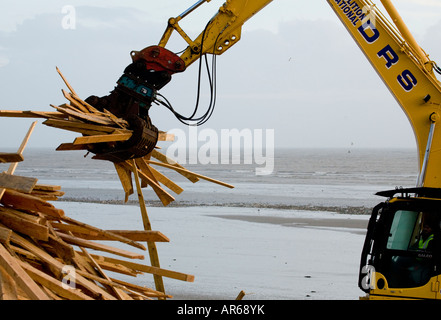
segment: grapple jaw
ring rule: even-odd
[[[149,110],[156,96],[157,91],[170,82],[173,74],[185,71],[185,62],[175,54],[164,48],[157,46],[152,46],[131,54],[133,62],[125,68],[124,72],[117,82],[117,86],[105,97],[89,96],[85,101],[101,111],[108,110],[116,116],[125,120],[129,123],[129,129],[133,131],[132,137],[128,141],[112,143],[101,143],[87,146],[89,151],[95,154],[94,159],[101,159],[116,162],[142,157],[150,153],[156,146],[158,139],[158,129],[153,125],[149,115]]]

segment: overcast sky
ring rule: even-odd
[[[276,147],[404,147],[415,148],[415,143],[411,127],[400,108],[325,0],[304,1],[275,0],[244,26],[241,42],[217,59],[218,91],[216,108],[213,117],[202,128],[225,129],[274,129]],[[116,81],[130,62],[129,52],[158,43],[169,17],[178,15],[193,4],[196,0],[170,0],[152,1],[130,0],[122,1],[74,0],[67,2],[56,0],[19,0],[0,2],[0,109],[52,111],[50,104],[61,104],[65,102],[60,90],[65,88],[55,69],[59,67],[78,93],[84,98],[92,94],[105,95],[114,88]],[[441,0],[400,0],[394,2],[418,41],[432,59],[441,64]],[[197,65],[193,65],[183,74],[175,75],[171,83],[161,91],[180,113],[189,114],[194,107],[197,81],[196,74]],[[0,146],[17,148],[32,120],[0,118]],[[30,145],[36,147],[56,147],[63,142],[72,142],[76,135],[39,124],[34,132]],[[181,23],[191,36],[196,36],[223,1],[214,0],[186,19]],[[164,108],[155,105],[150,113],[158,129],[166,131],[184,127]],[[62,23],[66,14],[61,11],[68,4],[76,9],[76,24],[73,30],[64,29]],[[174,50],[185,49],[176,41]],[[208,95],[207,87],[203,87],[205,99]],[[360,97],[368,97],[361,104]]]

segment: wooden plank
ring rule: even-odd
[[[137,263],[130,261],[123,260],[110,257],[101,256],[92,254],[92,255],[98,263],[104,262],[108,262],[118,264],[120,264],[137,271],[153,274],[166,277],[177,280],[188,282],[194,282],[195,276],[170,270],[159,268],[161,267],[148,266],[144,264]],[[157,290],[161,292],[163,291]]]
[[[159,231],[135,230],[106,230],[114,234],[120,235],[126,238],[130,239],[134,241],[157,242],[170,242],[169,238],[164,235]],[[52,222],[52,226],[58,230],[67,232],[69,231],[81,238],[88,240],[102,240],[115,241],[115,240],[103,234],[100,234],[91,230],[83,228],[79,226],[58,223]]]
[[[132,246],[142,250],[146,250],[146,248],[141,244],[125,237],[93,226],[89,225],[73,219],[66,216],[65,216],[61,218],[62,221],[82,227],[98,233],[98,234],[106,237]]]
[[[47,191],[57,191],[61,190],[61,186],[55,185],[41,184],[37,184],[34,188],[34,190]]]
[[[33,111],[28,111],[8,110],[0,110],[0,117],[7,117],[28,118],[64,118],[65,116],[63,113],[57,112]]]
[[[148,167],[143,169],[146,171],[140,171],[136,165],[136,161],[135,159],[132,161],[128,160],[119,164],[126,167],[134,173],[136,172],[136,175],[144,181],[149,185],[150,185],[156,194],[163,204],[165,207],[176,199],[166,191],[156,182],[149,176],[154,176],[149,172]],[[145,174],[148,173],[149,175]]]
[[[3,204],[19,210],[27,210],[36,211],[56,218],[60,218],[64,215],[64,211],[56,208],[51,204],[37,197],[12,190],[6,190],[3,196],[0,201]]]
[[[124,163],[113,163],[125,193],[125,202],[127,202],[130,195],[134,193],[131,171],[127,167],[122,164]]]
[[[36,111],[30,111],[30,114],[36,117],[44,118],[49,119],[65,119],[67,118],[65,114],[58,112],[54,112]]]
[[[88,109],[84,106],[76,101],[72,98],[71,98],[70,94],[69,94],[64,90],[62,90],[62,92],[65,98],[70,101],[71,105],[80,112],[88,114],[89,113],[90,113]]]
[[[0,206],[0,222],[7,227],[15,231],[20,233],[25,234],[39,240],[47,241],[49,236],[49,232],[47,227],[45,226],[20,217],[12,213],[6,208]]]
[[[152,297],[158,298],[161,297],[166,297],[173,298],[169,295],[165,295],[162,293],[149,288],[144,287],[135,285],[127,282],[115,279],[109,278],[109,280],[98,277],[93,275],[80,272],[84,277],[94,280],[103,284],[104,285],[110,285],[121,289],[130,293],[134,293],[136,295],[142,297],[140,298],[148,299]]]
[[[85,150],[87,149],[87,145],[75,145],[72,143],[61,143],[56,149],[56,151],[70,151]]]
[[[135,182],[138,198],[138,202],[140,207],[143,224],[145,230],[151,231],[152,229],[150,221],[148,215],[143,194],[142,193],[139,175],[138,176],[138,171],[136,168],[136,163],[134,159],[132,161],[132,165],[134,169],[134,174]],[[155,242],[148,242],[148,248],[150,259],[151,264],[155,267],[160,268],[160,262]],[[162,276],[157,274],[153,274],[156,290],[165,293],[165,289]]]
[[[143,230],[108,230],[108,231],[125,237],[135,241],[156,242],[168,242],[171,240],[159,231]],[[99,235],[93,240],[101,240]],[[101,239],[104,240],[106,239]]]
[[[17,153],[22,155],[25,148],[36,125],[38,121],[34,121],[31,125],[21,144],[19,148],[18,149]],[[11,163],[6,173],[10,174],[14,174],[15,171],[18,164],[16,161],[15,163]],[[6,189],[2,188],[0,188],[0,199],[2,198],[4,194]]]
[[[110,279],[95,260],[94,259],[87,251],[87,250],[81,247],[80,248],[85,256],[89,261],[92,265],[104,279],[110,282],[111,282]],[[110,284],[107,284],[117,297],[121,300],[128,300],[131,298],[127,299],[127,296],[121,289]]]
[[[36,125],[38,121],[34,121],[31,125],[26,134],[19,148],[18,149],[17,153],[22,155],[25,148]],[[11,163],[7,171],[5,172],[8,174],[14,174],[18,164],[16,161],[15,163]],[[0,200],[1,200],[6,190],[7,189],[1,188],[0,189]]]
[[[115,289],[121,290],[120,292],[122,296],[121,300],[134,300],[124,291],[131,291],[131,290],[124,286],[116,282],[110,278],[106,276],[106,278],[99,277],[92,274],[80,272],[83,276],[90,279],[100,283],[103,285],[106,285],[111,287]],[[146,296],[139,292],[138,292],[134,294],[136,294],[143,297],[143,298],[147,299],[150,298]]]
[[[55,222],[51,222],[51,224],[56,230],[66,232],[66,233],[71,232],[75,234],[73,235],[80,234],[80,237],[89,240],[95,240],[90,238],[99,238],[108,239],[103,236],[99,236],[99,233],[97,232],[81,226],[63,223]]]
[[[74,249],[74,260],[75,264],[77,267],[76,271],[83,271],[86,273],[96,274],[96,270],[89,264],[87,260],[76,251]]]
[[[119,118],[116,117],[116,116],[106,109],[104,109],[104,114],[113,122],[121,128],[123,128],[124,129],[129,127],[129,125],[127,121],[123,119]]]
[[[169,202],[174,201],[174,198],[170,195],[161,187],[153,174],[150,172],[150,167],[140,158],[135,159],[136,168],[135,166],[134,168],[131,160],[127,160],[125,164],[131,171],[137,170],[141,183],[141,188],[144,188],[150,185],[154,190],[157,195],[163,203],[164,205],[168,205]],[[164,199],[161,198],[164,197]]]
[[[117,248],[112,247],[76,237],[61,233],[56,233],[65,241],[72,244],[92,249],[106,252],[121,256],[132,259],[144,259],[144,256],[140,254],[131,252]]]
[[[161,183],[172,191],[177,194],[180,194],[185,190],[182,188],[170,179],[160,172],[154,168],[150,166],[149,165],[150,172],[153,174],[157,181]]]
[[[44,185],[39,185],[37,184],[34,188],[31,193],[31,195],[38,197],[43,200],[49,201],[52,200],[58,200],[58,196],[59,197],[63,196],[66,193],[58,190],[62,187],[58,186]]]
[[[153,174],[150,170],[150,166],[145,162],[143,158],[136,158],[135,161],[139,173],[142,173],[153,181],[154,181],[155,184],[159,185],[157,180]],[[128,165],[132,166],[131,162],[128,162]],[[144,177],[140,176],[141,180],[143,180],[143,178]],[[149,181],[147,179],[147,185]],[[134,168],[130,168],[133,170],[134,170]]]
[[[90,135],[97,135],[105,133],[109,134],[114,132],[117,128],[106,126],[102,126],[98,125],[79,122],[75,122],[66,120],[49,119],[45,121],[44,120],[43,124],[48,126],[55,127],[61,129],[80,133]],[[132,131],[126,130],[130,132]]]
[[[94,114],[98,116],[102,116],[104,114],[98,110],[78,97],[75,93],[68,93],[63,90],[62,90],[65,97],[71,104],[81,112]]]
[[[112,272],[130,276],[135,277],[140,274],[142,273],[140,272],[127,267],[120,264],[116,264],[114,263],[101,261],[100,263],[99,261],[100,266],[104,269]]]
[[[37,197],[43,200],[48,201],[55,201],[59,199],[59,197],[63,196],[66,193],[62,192],[48,192],[32,191],[31,194],[32,195]]]
[[[87,114],[72,110],[72,109],[62,106],[58,106],[50,105],[54,108],[60,112],[77,119],[88,121],[104,125],[112,125],[114,122],[106,118],[100,117],[95,116],[91,114]]]
[[[22,268],[14,257],[13,258],[1,243],[0,246],[0,264],[4,269],[14,280],[21,289],[28,295],[30,299],[35,300],[48,300],[49,298],[26,272]]]
[[[116,116],[104,109],[105,112],[100,111],[80,98],[74,93],[67,93],[63,92],[67,100],[69,100],[72,105],[76,108],[85,113],[89,113],[95,116],[108,120],[112,123],[117,125],[118,127],[123,128],[127,127],[128,125],[127,121],[116,117]]]
[[[22,162],[24,159],[22,155],[18,153],[0,153],[0,163],[9,163]]]
[[[69,244],[65,242],[60,238],[57,235],[55,231],[52,227],[50,223],[47,223],[50,232],[49,236],[49,240],[44,244],[50,247],[52,253],[59,257],[65,264],[70,265],[76,265],[75,256],[75,251],[73,247]]]
[[[0,173],[0,188],[11,189],[22,192],[26,193],[30,193],[32,191],[38,180],[38,179],[34,178],[30,178],[21,176],[12,175],[5,173]]]
[[[148,160],[145,161],[149,164],[151,164],[156,165],[175,170],[175,171],[182,172],[188,174],[194,175],[194,176],[204,180],[230,188],[234,188],[234,186],[223,182],[221,181],[210,178],[196,173],[194,173],[185,169],[178,168],[178,167],[160,162]]]
[[[37,224],[46,225],[47,220],[45,216],[36,214],[37,215],[32,214],[28,212],[17,210],[13,209],[9,207],[5,207],[4,209],[7,209],[10,213],[15,215],[21,218],[32,222]]]
[[[174,160],[170,158],[156,150],[151,151],[151,156],[164,163],[169,164],[178,168],[185,169],[185,168]],[[178,172],[192,182],[195,183],[199,181],[199,180],[200,179],[193,175],[178,171]],[[146,158],[145,158],[145,160],[151,160]]]
[[[30,115],[28,111],[24,111],[8,110],[0,110],[0,117],[32,117],[34,116]]]
[[[14,243],[10,243],[8,247],[8,250],[12,251],[16,254],[20,255],[20,257],[30,262],[31,263],[41,263],[42,261],[35,255],[25,249],[13,244]],[[11,240],[12,238],[12,237],[14,233],[11,234]]]
[[[58,73],[64,82],[67,87],[70,91],[71,92],[74,94],[76,94],[74,90],[67,80],[66,79],[58,67],[56,67],[56,69]]]
[[[15,233],[13,233],[11,237],[11,241],[17,244],[24,249],[28,251],[42,261],[54,272],[57,277],[62,278],[65,264],[61,262],[54,258],[45,251],[41,249],[22,237]],[[76,277],[76,283],[82,286],[88,290],[92,293],[94,298],[108,300],[115,300],[115,298],[106,291],[94,283],[77,274]]]
[[[0,266],[0,301],[11,300],[17,300],[19,299],[18,294],[16,288],[16,284],[13,278],[8,274],[4,268]]]
[[[64,299],[62,298],[54,293],[54,292],[47,288],[43,286],[41,286],[42,290],[47,294],[50,299],[58,301],[60,301]]]
[[[238,295],[235,300],[243,300],[244,296],[246,295],[244,291],[242,289]]]
[[[60,112],[64,113],[65,117],[65,119],[74,122],[83,122],[83,120],[76,117],[73,117],[66,112],[71,111],[76,113],[80,115],[86,116],[87,115],[83,113],[73,106],[67,103],[64,103],[56,107],[52,105],[51,106],[55,108]]]
[[[157,181],[153,174],[151,172],[148,165],[138,159],[135,159],[136,163],[138,163],[138,162],[144,166],[142,168],[138,166],[138,174],[141,180],[142,181],[151,186],[154,191],[165,207],[175,200],[175,198],[160,186]],[[136,170],[134,169],[132,168],[132,170]]]
[[[101,114],[103,114],[104,113],[98,110],[94,107],[85,101],[83,100],[78,96],[74,93],[71,93],[70,96],[73,99],[84,106],[85,107],[92,113]]]
[[[43,124],[56,127],[78,132],[82,133],[82,129],[93,131],[99,133],[113,133],[117,128],[110,126],[98,125],[81,122],[71,121],[67,120],[49,119],[45,121],[44,120]]]
[[[96,135],[78,137],[74,140],[73,145],[81,144],[79,145],[86,144],[100,143],[107,142],[112,142],[125,141],[129,139],[132,135],[132,133],[118,133],[114,134]]]
[[[0,243],[2,243],[8,245],[9,245],[10,241],[11,233],[12,235],[12,231],[11,229],[0,226]]]
[[[19,261],[21,266],[35,282],[39,283],[43,286],[51,290],[60,296],[67,299],[72,300],[94,300],[90,297],[77,289],[71,288],[64,288],[61,281],[52,277],[45,273],[41,271],[22,261]]]
[[[170,134],[166,132],[160,131],[158,135],[158,141],[173,141],[175,140],[175,136],[174,134]]]
[[[165,298],[173,298],[173,296],[164,294],[164,293],[155,290],[150,288],[140,286],[120,280],[121,279],[115,279],[111,278],[112,281],[116,283],[120,284],[126,287],[134,290],[138,292],[142,292],[145,295],[149,297],[160,298],[164,299]]]
[[[23,154],[24,150],[25,149],[28,142],[37,123],[37,121],[34,121],[31,125],[23,140],[17,152],[17,153],[22,154]],[[15,172],[16,164],[15,165],[15,166],[9,169],[7,173],[12,174]]]
[[[31,111],[26,111],[8,110],[0,110],[0,117],[22,117],[29,118],[29,117],[33,118],[36,117],[29,112]]]

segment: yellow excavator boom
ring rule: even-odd
[[[420,175],[417,185],[427,187],[441,187],[441,130],[435,130],[435,125],[440,116],[441,96],[441,85],[433,73],[434,64],[418,45],[390,1],[383,0],[382,3],[391,16],[396,26],[389,22],[386,18],[371,1],[365,0],[344,1],[340,0],[327,0],[333,9],[397,101],[406,115],[413,129],[417,143],[420,169]],[[369,100],[369,91],[364,98]]]
[[[189,46],[181,56],[187,66],[198,60],[202,54],[206,53],[220,55],[231,47],[240,40],[241,36],[242,25],[273,0],[227,0],[219,9],[218,13],[208,22],[206,27],[200,35],[193,41],[188,36],[179,25],[179,22],[205,2],[209,2],[212,0],[201,0],[178,17],[169,19],[168,26],[158,46],[165,47],[173,31],[176,30],[188,44]]]
[[[441,187],[441,130],[435,130],[436,124],[441,115],[441,85],[434,73],[435,64],[418,44],[390,0],[380,0],[394,22],[390,23],[371,0],[326,0],[346,28],[386,85],[405,113],[413,129],[417,143],[420,169],[420,175],[416,186],[433,187]],[[212,0],[201,0],[178,17],[170,19],[166,30],[159,44],[162,48],[166,46],[173,31],[177,31],[188,44],[188,48],[180,56],[188,67],[205,54],[221,55],[240,40],[242,27],[245,22],[271,2],[271,0],[227,0],[220,8],[217,14],[208,22],[206,27],[195,40],[190,39],[179,25],[180,21],[203,4]],[[369,99],[370,92],[367,92],[363,99]],[[360,85],[363,85],[363,78],[360,74]]]

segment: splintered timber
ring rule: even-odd
[[[0,163],[10,163],[9,170],[0,174],[0,300],[144,300],[173,298],[165,292],[163,277],[189,282],[194,282],[195,276],[161,268],[155,242],[169,242],[169,238],[160,232],[152,230],[141,188],[151,187],[165,207],[175,199],[169,192],[179,194],[184,190],[154,167],[176,171],[194,183],[202,179],[230,188],[232,185],[189,171],[172,159],[154,149],[147,156],[114,162],[115,168],[126,196],[126,201],[131,194],[137,193],[143,224],[143,230],[104,230],[71,218],[51,203],[64,195],[60,186],[38,184],[38,179],[13,175],[18,163],[24,160],[23,153],[36,122],[34,122],[16,153],[0,153]],[[124,142],[131,138],[133,132],[126,121],[105,110],[99,111],[81,99],[57,67],[59,73],[70,92],[62,91],[69,103],[54,107],[57,112],[31,111],[0,111],[0,117],[46,118],[43,124],[56,128],[82,134],[71,143],[63,143],[56,150],[90,150],[96,144]],[[141,286],[108,276],[106,271],[135,277],[144,273],[153,274],[155,289]],[[134,249],[128,250],[101,243],[105,241],[119,242]],[[159,132],[158,141],[170,141],[174,137],[164,132]],[[151,266],[130,260],[145,260],[145,255],[139,252],[148,251]],[[104,254],[89,254],[90,249]]]

